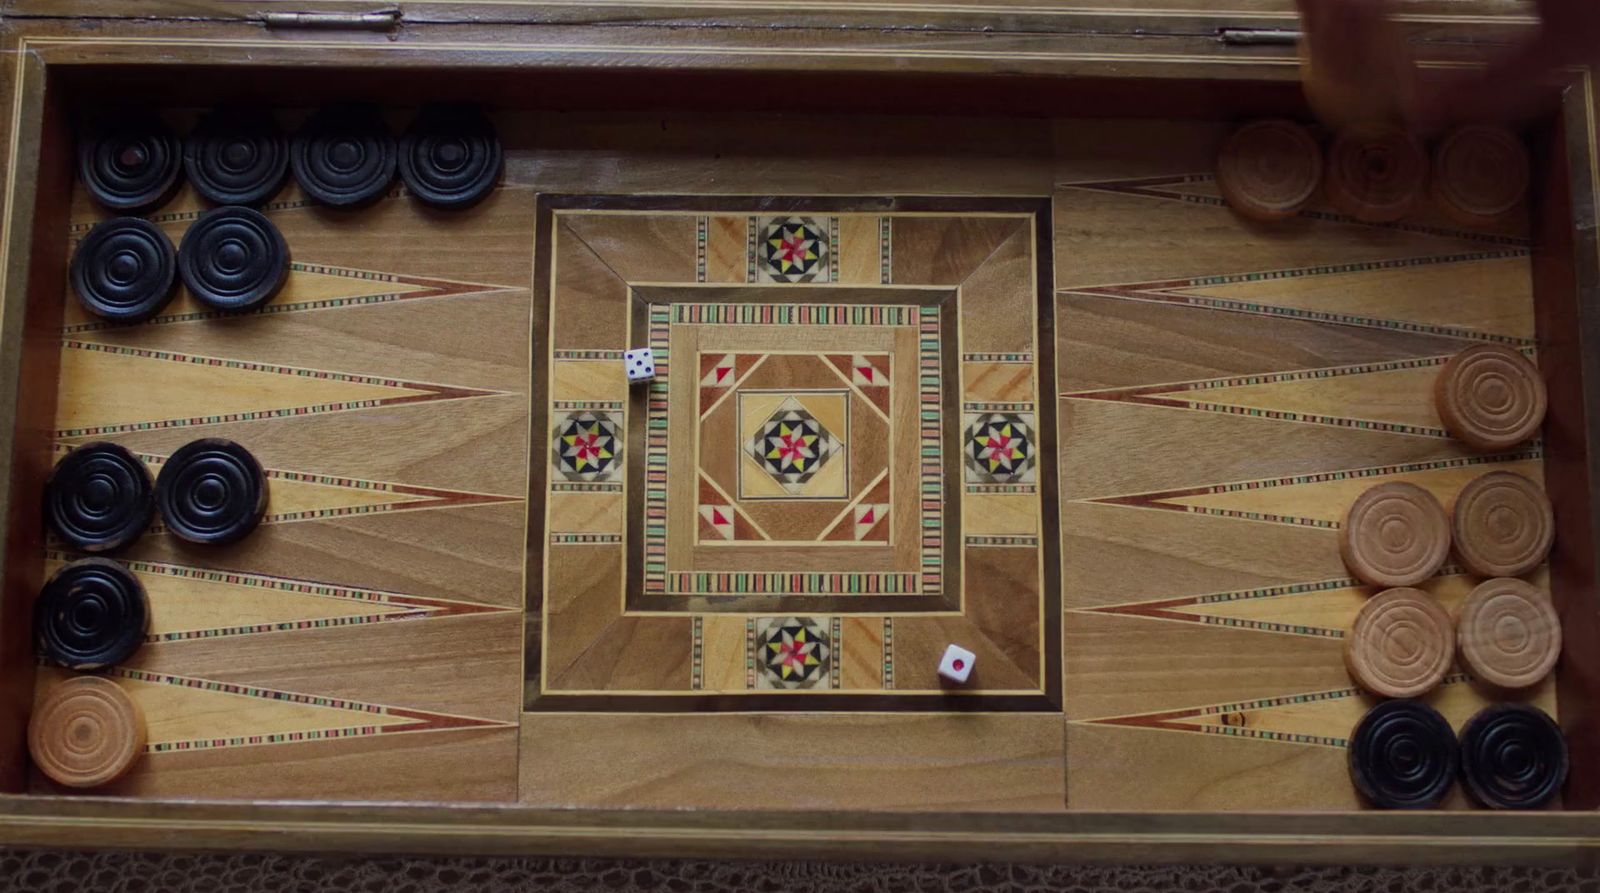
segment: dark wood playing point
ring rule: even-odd
[[[0,844],[655,855],[1296,861],[1586,861],[1600,850],[1600,657],[1594,428],[1600,416],[1600,251],[1596,245],[1596,96],[1589,70],[1562,73],[1514,131],[1337,132],[1317,123],[1301,93],[1289,2],[1222,13],[1188,0],[1119,7],[891,3],[795,9],[754,2],[666,5],[426,1],[390,15],[317,0],[288,9],[147,0],[136,19],[116,0],[2,0],[5,257],[0,262],[0,572]],[[1398,26],[1434,77],[1528,27],[1499,4],[1422,6]],[[655,378],[629,384],[623,355],[650,348]],[[948,645],[964,648],[964,682],[939,673]]]

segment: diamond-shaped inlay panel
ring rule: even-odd
[[[738,490],[740,499],[837,499],[849,496],[849,465],[845,457],[850,426],[849,397],[843,392],[780,392],[742,391],[738,396],[741,432],[744,436],[738,447],[742,454]]]
[[[760,467],[791,492],[797,492],[843,447],[834,435],[791,397],[770,417],[763,423],[758,433],[746,441],[745,450]]]

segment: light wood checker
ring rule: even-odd
[[[1293,216],[1310,200],[1320,186],[1322,175],[1322,150],[1305,126],[1291,121],[1278,119],[1245,123],[1229,135],[1220,152],[1216,174],[1218,188],[1232,208],[1247,217],[1268,222]]]
[[[92,675],[55,679],[30,720],[28,732],[30,753],[39,769],[55,783],[74,788],[90,788],[105,785],[124,775],[143,754],[147,735],[142,709],[113,683]]]
[[[1424,488],[1406,481],[1388,481],[1369,488],[1356,497],[1340,524],[1340,554],[1353,576],[1371,585],[1386,587],[1410,587],[1434,576],[1449,556],[1451,540],[1450,520],[1439,500]]]
[[[1504,345],[1476,345],[1452,357],[1444,366],[1436,383],[1436,407],[1447,429],[1458,439],[1479,450],[1494,451],[1509,449],[1537,435],[1543,423],[1548,403],[1547,389],[1536,366],[1520,353]]]
[[[1394,223],[1410,215],[1426,194],[1429,161],[1419,141],[1400,127],[1385,125],[1376,127],[1355,127],[1340,133],[1328,148],[1325,190],[1331,203],[1344,213],[1367,223]]]
[[[1345,636],[1345,664],[1355,682],[1367,692],[1389,698],[1415,698],[1427,694],[1443,680],[1455,656],[1454,626],[1448,613],[1427,593],[1413,588],[1400,587],[1385,590],[1371,597],[1362,607]]]
[[[1451,508],[1452,531],[1455,553],[1470,571],[1486,578],[1523,575],[1546,561],[1553,544],[1555,529],[1553,509],[1543,487],[1526,477],[1510,472],[1490,472],[1475,479],[1459,491]]]
[[[1482,683],[1504,690],[1526,689],[1541,682],[1556,665],[1563,644],[1560,619],[1549,596],[1544,590],[1518,579],[1498,578],[1482,582],[1456,610],[1458,643],[1462,665]]]
[[[1503,128],[1481,124],[1459,127],[1444,136],[1435,149],[1432,166],[1431,193],[1442,209],[1465,225],[1476,226],[1492,225],[1525,201],[1530,179],[1528,152],[1519,135]]]

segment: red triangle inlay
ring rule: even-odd
[[[712,514],[712,520],[715,525],[725,525],[729,523],[723,514],[719,510],[714,508]]]
[[[858,523],[863,524],[872,524],[875,520],[875,509],[869,508],[862,517],[858,519]]]

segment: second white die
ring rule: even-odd
[[[939,665],[938,672],[940,676],[957,684],[962,684],[966,683],[972,671],[976,656],[971,652],[955,644],[949,644]]]
[[[624,361],[627,377],[630,383],[649,381],[655,377],[655,366],[652,348],[641,348],[625,351]]]

